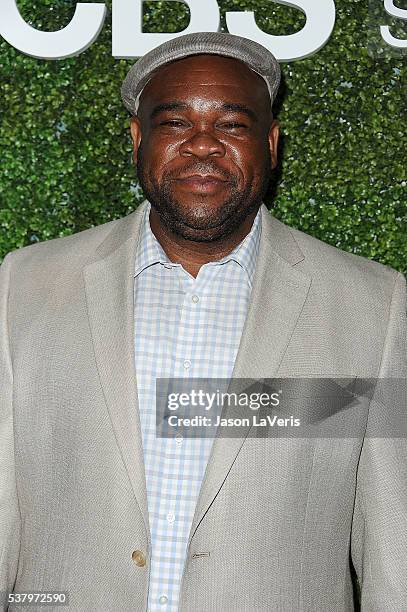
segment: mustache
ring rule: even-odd
[[[220,167],[215,163],[208,161],[195,161],[195,162],[176,169],[164,173],[163,178],[169,180],[176,180],[187,175],[201,174],[204,175],[213,175],[221,177],[230,183],[237,184],[237,179],[235,175]]]

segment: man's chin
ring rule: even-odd
[[[176,223],[177,226],[186,228],[185,231],[191,230],[196,232],[215,231],[225,226],[236,213],[236,207],[227,201],[222,201],[206,198],[204,199],[195,197],[185,201],[175,200],[158,207],[158,212],[163,219],[168,223]]]
[[[228,231],[228,228],[216,228],[203,230],[201,229],[191,228],[187,226],[179,224],[173,224],[168,228],[176,235],[185,240],[200,243],[210,243],[222,240],[223,239],[231,234],[233,230]]]
[[[215,231],[221,229],[227,225],[232,215],[216,215],[213,211],[209,214],[204,210],[201,215],[199,209],[192,214],[179,215],[173,216],[178,225],[182,226],[189,230],[198,232]]]
[[[213,194],[180,193],[171,185],[166,185],[167,189],[161,190],[157,189],[150,192],[144,190],[147,196],[160,218],[162,224],[175,234],[187,240],[199,242],[213,242],[229,236],[241,224],[252,209],[248,204],[249,193],[235,193],[235,189],[228,189],[226,193],[211,195]]]
[[[214,242],[223,239],[232,233],[238,224],[236,214],[232,212],[231,215],[218,217],[210,216],[186,216],[172,215],[162,220],[173,233],[187,240],[198,242]]]

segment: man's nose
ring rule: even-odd
[[[180,148],[180,154],[185,157],[194,156],[199,158],[216,157],[224,157],[226,153],[226,149],[223,143],[210,132],[205,130],[199,130],[192,137],[183,143]]]

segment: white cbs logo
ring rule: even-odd
[[[62,59],[78,55],[89,47],[97,38],[103,26],[106,14],[105,3],[77,3],[75,13],[70,23],[63,29],[53,32],[47,32],[36,30],[24,21],[20,14],[15,0],[1,0],[0,9],[0,35],[11,45],[23,53],[41,59]],[[328,41],[334,28],[336,12],[334,0],[276,0],[278,4],[288,5],[302,11],[306,17],[306,25],[298,32],[290,35],[276,36],[265,33],[256,25],[254,12],[228,12],[225,17],[229,33],[243,36],[260,43],[267,48],[281,61],[293,61],[307,57],[319,51]],[[143,33],[142,26],[143,0],[112,0],[112,55],[117,58],[136,58],[142,56],[160,44],[182,35],[200,31],[218,31],[220,26],[220,14],[217,0],[183,0],[190,10],[190,22],[187,29],[179,33]],[[388,26],[380,26],[382,37],[387,44],[395,48],[407,48],[407,41],[393,37]],[[383,0],[386,12],[392,16],[407,21],[407,10],[396,7],[393,0]]]

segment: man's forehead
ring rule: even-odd
[[[181,59],[166,65],[160,68],[146,86],[141,95],[141,100],[169,98],[172,92],[174,96],[179,97],[182,92],[190,97],[194,95],[194,91],[201,97],[209,98],[224,94],[243,99],[264,99],[269,102],[269,93],[265,81],[240,60],[223,56],[202,54]],[[212,88],[205,91],[206,86]]]

